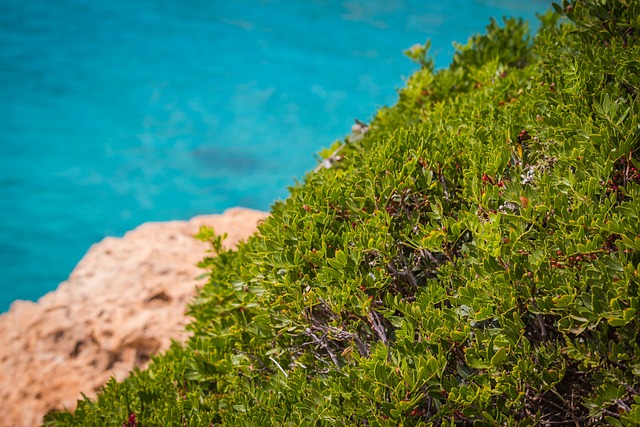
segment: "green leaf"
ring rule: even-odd
[[[494,354],[490,361],[491,365],[496,366],[504,362],[506,359],[508,355],[507,348],[502,347]]]

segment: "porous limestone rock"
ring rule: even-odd
[[[209,245],[198,241],[193,237],[203,225],[213,226],[217,233],[229,233],[224,245],[230,247],[254,233],[258,222],[266,217],[266,213],[234,207],[221,215],[198,216],[190,220],[144,224],[120,238],[109,237],[92,246],[65,282],[37,302],[15,301],[7,313],[0,315],[0,407],[3,415],[0,419],[0,426],[27,427],[39,425],[47,412],[55,409],[74,408],[77,400],[82,398],[81,392],[91,398],[111,376],[121,380],[135,367],[145,367],[151,355],[166,350],[174,339],[183,343],[188,336],[184,328],[188,320],[184,312],[197,287],[203,285],[206,279],[195,280],[204,272],[195,265],[206,256]]]

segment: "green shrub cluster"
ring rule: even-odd
[[[210,270],[210,279],[191,306],[193,338],[183,347],[176,346],[121,383],[110,382],[95,401],[81,401],[75,413],[50,413],[47,425],[184,426],[343,425],[377,426],[450,425],[640,425],[640,302],[639,298],[640,230],[640,4],[631,0],[577,0],[554,6],[556,11],[542,16],[538,35],[530,37],[525,23],[517,20],[492,21],[486,32],[459,46],[449,69],[434,71],[426,46],[407,51],[422,67],[407,82],[395,106],[381,109],[368,127],[323,152],[324,165],[291,190],[287,200],[277,204],[257,235],[234,251],[221,251],[221,237],[206,229],[199,236],[211,242],[215,255],[201,263]]]

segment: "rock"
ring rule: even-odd
[[[120,238],[107,238],[92,246],[65,282],[37,302],[15,301],[7,313],[0,315],[0,405],[3,415],[0,419],[0,426],[23,427],[40,425],[43,415],[54,409],[73,409],[82,392],[91,398],[112,375],[120,381],[135,367],[144,368],[152,354],[166,350],[174,339],[183,343],[188,337],[184,327],[188,320],[184,312],[197,287],[203,285],[207,279],[195,280],[204,272],[195,265],[205,257],[209,245],[192,238],[203,224],[213,226],[217,233],[229,233],[224,245],[230,247],[254,233],[258,222],[266,217],[265,213],[235,207],[221,215],[200,216],[187,221],[144,224]]]

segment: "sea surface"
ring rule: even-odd
[[[118,236],[144,222],[186,219],[198,214],[218,213],[236,205],[268,211],[273,201],[287,197],[287,188],[317,164],[313,154],[347,134],[356,118],[368,122],[379,107],[394,104],[403,82],[417,67],[401,53],[414,44],[431,39],[437,67],[447,67],[453,55],[452,41],[466,42],[471,34],[484,31],[490,17],[521,16],[537,27],[535,13],[545,11],[551,3],[539,0],[357,0],[345,1],[323,0],[133,0],[3,0],[0,4],[0,312],[6,311],[14,299],[35,300],[65,280],[90,245],[107,236]]]

